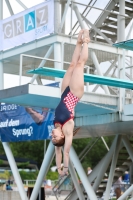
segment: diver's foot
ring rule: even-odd
[[[77,43],[80,44],[84,43],[83,42],[82,37],[83,33],[83,29],[81,30],[80,31],[78,35]]]
[[[84,29],[83,34],[83,43],[87,43],[88,44],[90,42],[89,31],[90,30]]]

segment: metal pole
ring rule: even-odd
[[[51,54],[53,50],[54,46],[52,45],[51,45],[47,52],[45,56],[45,58],[48,58]],[[39,68],[44,66],[47,60],[42,60],[42,61],[38,67]],[[32,84],[38,76],[36,73],[32,78],[30,82]]]
[[[30,200],[36,200],[37,196],[39,192],[39,190],[42,184],[44,178],[49,168],[54,156],[54,150],[55,150],[53,145],[52,142],[50,142],[48,147],[47,150],[47,151],[43,160],[38,176],[33,190],[31,196]]]
[[[91,173],[90,175],[89,173],[88,179],[90,183],[93,182],[98,175],[100,170],[103,166],[103,165],[107,166],[107,168],[109,167],[108,166],[113,155],[115,143],[116,143],[116,138],[115,138],[112,144],[110,149],[107,153],[95,167]],[[74,191],[71,196],[70,199],[75,200],[77,199],[77,193]],[[101,180],[99,176],[99,184],[97,179],[97,186],[95,187],[98,187],[100,183],[103,176],[102,177],[101,175]],[[104,174],[106,171],[107,169],[105,169],[105,172],[103,174],[104,176]],[[83,188],[82,189],[83,191]]]
[[[119,14],[118,28],[119,29],[118,32],[118,36],[119,42],[124,40],[125,38],[125,16],[124,18],[125,14],[125,0],[119,0],[119,10],[120,16]]]
[[[20,195],[22,200],[28,200],[26,194],[25,190],[24,189],[22,181],[17,168],[15,161],[10,148],[9,144],[5,142],[2,143],[2,144],[5,151],[6,155],[8,159],[9,164],[11,168],[12,172],[16,182]],[[0,89],[3,89],[4,87],[4,81],[3,64],[1,60],[0,63]],[[4,19],[3,18],[3,0],[1,0],[0,3],[0,20]]]
[[[119,136],[116,135],[112,145],[109,151],[106,155],[104,159],[104,163],[103,161],[102,164],[100,168],[99,167],[99,172],[96,179],[94,184],[93,185],[94,191],[97,191],[98,188],[100,183],[101,183],[101,181],[105,173],[106,172],[112,158],[114,151],[117,141],[117,137]]]
[[[99,75],[103,76],[102,72],[101,72],[97,58],[94,51],[91,51],[91,57],[96,68]],[[106,94],[110,94],[109,90],[107,86],[103,86],[104,89]]]
[[[73,162],[74,166],[76,169],[80,177],[82,183],[85,189],[87,194],[90,199],[91,200],[97,200],[96,194],[95,194],[94,190],[93,190],[91,185],[89,181],[88,180],[87,176],[84,171],[84,169],[83,169],[81,164],[78,158],[78,157],[75,152],[74,148],[71,146],[70,153],[70,157]]]
[[[79,12],[77,5],[74,4],[73,7],[74,10],[80,25],[82,29],[85,29],[85,26],[80,13]]]
[[[54,27],[55,33],[58,33],[60,24],[61,23],[61,19],[60,6],[60,1],[58,0],[54,0]]]
[[[72,40],[72,29],[73,23],[72,25],[73,19],[73,2],[71,2],[71,14],[70,27],[70,34]]]
[[[106,142],[102,136],[101,138],[107,150],[109,151],[109,148]]]
[[[55,32],[58,33],[61,21],[60,5],[60,1],[58,0],[54,0],[55,4],[53,5],[55,5],[54,10],[55,19],[54,24]],[[57,58],[59,59],[57,60],[62,60],[61,55],[62,57],[61,52],[61,44],[59,43],[54,43],[54,59]],[[61,69],[61,63],[54,62],[54,67],[58,69]],[[60,81],[60,80],[59,78],[55,78],[55,81]]]
[[[59,28],[59,32],[61,32],[62,29],[65,21],[67,12],[70,4],[71,0],[67,0],[67,4],[66,4],[64,12],[62,18],[61,23]],[[62,4],[62,6],[63,6],[63,5]]]
[[[5,0],[6,3],[9,11],[10,13],[10,15],[14,15],[14,12],[13,11],[10,3],[9,0]]]
[[[125,53],[125,49],[123,49],[123,55],[122,59],[123,63],[122,68],[123,66],[122,75],[122,79],[125,79],[125,56],[126,58]],[[123,89],[123,96],[122,103],[122,107],[124,107],[125,103],[125,89]]]
[[[125,14],[125,0],[119,0],[119,11],[120,15],[118,17],[118,29],[117,27],[118,32],[117,34],[118,36],[117,41],[120,42],[125,40],[125,16],[124,18]],[[120,120],[121,118],[121,113],[123,110],[123,100],[125,97],[125,89],[121,88],[118,90],[120,91],[119,94],[119,104]],[[121,72],[124,70],[121,70],[121,65],[123,68],[123,62],[126,62],[122,59],[124,59],[120,54],[119,57],[118,61],[119,73],[119,78],[123,78],[123,73],[125,72]],[[121,16],[122,15],[124,16]]]
[[[79,183],[75,170],[71,161],[70,159],[69,164],[69,170],[74,184],[78,197],[80,200],[84,200],[85,198],[82,191],[81,187],[80,187]]]
[[[58,60],[62,61],[63,60],[62,56],[63,56],[61,53],[61,44],[59,43],[54,43],[54,59],[56,60]],[[64,66],[62,65],[60,61],[60,63],[54,62],[54,67],[57,69],[62,69],[60,68]],[[60,81],[61,84],[62,80],[62,79],[59,78],[55,78],[55,81]]]
[[[121,143],[121,136],[118,136],[118,139],[114,150],[114,154],[113,157],[110,171],[108,180],[105,193],[104,200],[108,200],[109,198],[111,188],[114,176],[114,174],[116,166],[118,156]]]
[[[10,148],[9,144],[5,142],[2,143],[7,157],[8,159],[9,164],[12,171],[13,175],[15,179],[16,185],[17,183],[18,190],[20,194],[22,200],[28,200],[27,195],[26,197],[26,192],[25,192],[21,178],[16,165],[15,161]]]
[[[133,163],[133,149],[130,143],[128,138],[126,137],[128,136],[122,136],[122,139],[123,143],[127,150],[129,154],[132,161]]]
[[[133,190],[133,185],[129,187],[128,190],[125,191],[122,196],[119,197],[118,200],[125,200],[129,194],[131,194]],[[131,199],[133,199],[132,197]]]

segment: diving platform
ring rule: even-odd
[[[77,134],[76,134],[75,138],[83,138],[103,136],[112,135],[121,133],[122,134],[127,134],[127,126],[128,128],[128,134],[133,134],[132,129],[133,131],[133,116],[128,116],[127,110],[126,113],[127,116],[123,116],[121,120],[118,110],[118,105],[119,97],[116,95],[99,94],[95,93],[85,92],[84,93],[83,97],[77,105],[75,111],[75,127],[81,127]],[[3,102],[11,104],[16,104],[24,106],[44,108],[45,107],[55,109],[58,104],[60,100],[60,88],[58,88],[47,86],[28,84],[23,85],[11,88],[0,90],[0,102]],[[129,104],[132,99],[125,98],[125,104]]]
[[[84,73],[84,82],[89,82],[97,84],[106,85],[116,87],[124,88],[129,89],[133,89],[133,81],[124,80],[115,78],[105,77],[96,75],[88,74]],[[28,73],[32,74],[36,74],[46,76],[54,77],[63,78],[66,72],[66,70],[57,69],[45,67],[40,67],[42,68],[38,68],[33,70],[28,71]]]
[[[129,40],[128,40],[117,43],[113,44],[114,47],[120,48],[133,51],[133,39]]]

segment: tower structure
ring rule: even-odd
[[[3,44],[0,55],[0,101],[2,102],[19,104],[25,106],[39,106],[53,108],[50,100],[58,100],[60,95],[58,89],[49,89],[52,95],[49,95],[47,88],[42,88],[43,79],[55,80],[50,77],[45,77],[34,75],[31,79],[30,83],[25,86],[21,85],[21,75],[29,76],[26,72],[30,69],[45,66],[58,69],[67,69],[70,62],[79,29],[84,28],[90,28],[91,41],[89,45],[89,58],[86,64],[85,72],[88,73],[104,76],[116,77],[122,79],[128,79],[132,80],[133,75],[132,70],[133,60],[132,55],[128,52],[112,46],[115,41],[120,42],[128,39],[132,30],[132,19],[133,1],[129,0],[124,0],[108,1],[104,10],[97,7],[99,1],[85,1],[85,3],[68,0],[50,0],[44,2],[44,7],[52,1],[54,14],[53,17],[53,27],[52,31],[40,37],[16,46],[14,45],[9,49]],[[118,169],[116,167],[119,153],[124,144],[129,155],[132,164],[133,160],[132,147],[130,140],[132,137],[133,120],[132,91],[127,89],[121,89],[100,85],[94,85],[87,83],[85,87],[86,91],[81,101],[81,105],[77,108],[76,112],[75,125],[82,128],[74,138],[99,137],[115,135],[115,138],[110,149],[103,159],[97,165],[88,178],[85,174],[81,164],[72,146],[70,156],[71,160],[69,169],[76,189],[70,196],[69,199],[77,199],[77,194],[79,199],[84,199],[82,190],[85,190],[90,200],[96,200],[98,193],[101,195],[105,192],[104,200],[109,198],[110,189],[115,177],[119,177]],[[40,187],[42,183],[42,178],[47,172],[53,157],[54,148],[50,142],[44,159],[32,194],[30,200],[36,199]],[[9,144],[4,141],[3,145],[18,186],[22,200],[27,198],[23,189],[22,183],[18,172],[15,163]],[[19,87],[4,90],[3,78],[3,73],[20,74]],[[111,165],[107,185],[101,189],[98,189],[106,171],[109,167],[111,161]],[[40,18],[40,23],[44,21],[43,28],[39,25],[36,34],[41,34],[46,31],[45,19]],[[78,184],[74,168],[75,167],[83,183],[84,189]],[[5,0],[7,6],[11,15],[14,15],[10,0]],[[32,18],[28,18],[28,31],[34,26]],[[0,0],[0,17],[2,20],[3,12],[3,0]],[[42,17],[46,16],[40,8],[43,8],[43,6],[35,8]],[[101,12],[96,21],[89,20],[99,12]],[[29,12],[26,7],[21,0],[15,0],[25,9]],[[129,31],[125,39],[125,29],[129,24]],[[98,88],[102,88],[102,94],[97,93]],[[10,38],[11,31],[15,31],[15,29],[8,29]],[[17,21],[17,31],[21,30]],[[32,85],[36,79],[38,85]],[[36,96],[36,101],[33,100],[33,95]],[[45,97],[49,97],[49,104]],[[94,181],[93,188],[90,183]],[[33,9],[29,13],[34,13]],[[131,187],[127,193],[131,192]],[[106,70],[104,70],[105,66],[106,61]],[[74,167],[73,166],[72,161],[74,161]],[[131,167],[126,165],[128,169]],[[2,26],[9,28],[9,26]],[[121,200],[125,198],[124,195]]]

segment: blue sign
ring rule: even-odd
[[[54,127],[53,125],[54,111],[46,108],[38,109],[40,108],[34,109],[35,108],[25,107],[27,108],[14,104],[7,104],[1,103],[0,106],[0,131],[1,141],[4,142],[13,142],[24,141],[39,140],[50,139],[52,130]]]

